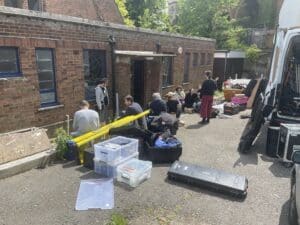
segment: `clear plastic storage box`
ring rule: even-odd
[[[149,179],[151,176],[152,162],[148,161],[143,161],[136,159],[132,159],[117,167],[117,181],[126,183],[132,187],[137,187],[139,184],[145,180]]]
[[[134,158],[138,158],[138,152],[135,152],[135,153],[127,157],[122,157],[112,163],[110,163],[104,162],[96,158],[94,158],[94,172],[102,175],[106,177],[112,178],[116,178],[117,176],[117,167],[121,165]]]
[[[125,137],[120,136],[113,138],[103,142],[98,143],[94,145],[95,154],[95,158],[96,158],[101,161],[111,163],[119,161],[122,158],[130,156],[138,151],[138,140],[136,139],[127,138]]]

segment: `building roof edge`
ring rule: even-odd
[[[216,41],[215,39],[207,38],[203,37],[189,36],[182,35],[182,34],[166,32],[162,32],[149,29],[142,28],[136,27],[129,27],[125,25],[112,23],[93,20],[86,19],[82,18],[63,15],[44,12],[34,11],[23,9],[14,8],[10,7],[0,6],[0,14],[16,16],[20,16],[33,18],[47,20],[62,22],[79,24],[93,26],[102,27],[134,32],[138,32],[157,35],[164,36],[194,40],[206,41],[215,43]]]

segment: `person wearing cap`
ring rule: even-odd
[[[153,101],[150,104],[151,117],[152,116],[158,116],[162,113],[160,112],[167,112],[167,106],[165,102],[165,101],[162,100],[160,93],[153,93],[152,97]]]
[[[73,132],[71,132],[71,135],[75,137],[97,129],[99,128],[99,116],[97,112],[93,110],[89,109],[89,104],[86,100],[82,100],[80,103],[79,108],[80,106],[80,110],[76,111],[74,115],[73,126]]]
[[[207,80],[204,81],[200,92],[201,99],[201,103],[200,114],[202,118],[202,120],[200,123],[204,124],[210,122],[210,118],[213,102],[213,97],[214,93],[217,89],[217,87],[215,83],[212,79],[211,73],[210,71],[206,71],[205,73]]]
[[[124,103],[126,107],[125,115],[123,116],[136,115],[142,113],[143,111],[142,107],[136,102],[134,102],[134,100],[132,96],[131,95],[127,95],[124,99]],[[138,118],[136,125],[141,128],[143,129],[147,129],[147,124],[146,119],[147,118],[143,117],[139,119]]]
[[[103,123],[107,123],[108,121],[108,113],[109,97],[107,87],[107,83],[105,79],[103,79],[98,81],[98,84],[95,89],[96,101],[97,105],[97,109],[100,115],[100,122]]]

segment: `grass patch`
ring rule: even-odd
[[[119,214],[112,214],[110,221],[107,225],[128,225],[128,223],[127,219],[123,216]]]

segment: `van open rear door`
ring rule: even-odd
[[[270,70],[269,83],[266,89],[264,103],[267,112],[271,113],[275,108],[276,114],[280,117],[285,117],[285,119],[293,119],[290,117],[299,117],[300,111],[299,107],[300,97],[300,69],[299,65],[300,59],[300,5],[298,0],[285,0],[283,4],[280,12],[277,31],[275,39],[273,56]],[[264,115],[266,117],[268,113]]]

